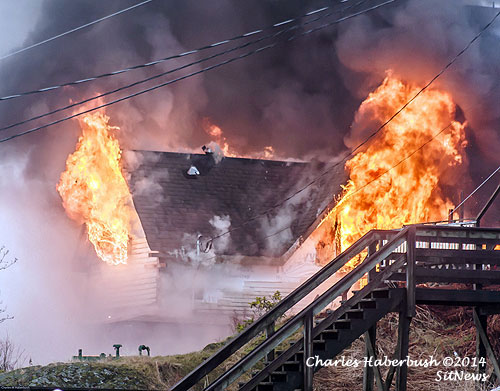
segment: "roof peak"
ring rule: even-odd
[[[270,159],[242,157],[238,157],[224,156],[224,159],[238,160],[247,161],[259,161],[266,162],[284,164],[282,163],[291,164],[295,164],[306,165],[312,163],[309,161],[305,161],[297,159],[293,159],[281,160]],[[137,153],[154,154],[163,154],[167,156],[176,156],[180,157],[184,156],[188,159],[194,157],[200,157],[205,156],[205,153],[183,152],[162,151],[146,150],[138,150],[134,149],[129,151]]]

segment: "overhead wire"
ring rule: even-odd
[[[205,51],[217,47],[236,41],[250,37],[275,28],[297,22],[303,19],[316,14],[321,13],[333,7],[331,6],[326,6],[306,13],[300,16],[276,23],[269,27],[255,30],[247,33],[238,35],[227,39],[203,46],[199,48],[191,50],[181,53],[169,56],[142,64],[131,66],[118,70],[80,79],[78,80],[38,89],[19,93],[14,93],[6,96],[0,97],[0,101],[4,101],[25,96],[51,91],[69,86],[77,85],[104,78],[121,74],[142,68],[146,68],[175,59],[181,58]],[[333,11],[327,15],[328,16],[332,15]],[[348,0],[343,0],[342,3],[347,1]],[[349,8],[348,6],[344,10]]]
[[[341,10],[333,11],[324,15],[315,18],[306,22],[302,25],[295,25],[278,31],[272,34],[267,35],[260,38],[206,57],[149,77],[114,89],[85,99],[53,110],[15,123],[0,127],[0,131],[8,130],[25,124],[84,104],[116,93],[156,79],[169,74],[174,73],[192,66],[197,65],[210,60],[261,42],[267,39],[274,38],[286,33],[297,29],[302,26],[310,24],[339,12],[344,12],[349,9],[367,2],[369,0],[362,0],[357,3],[349,6]]]
[[[154,0],[146,0],[126,8],[103,17],[93,21],[72,29],[62,33],[49,38],[38,42],[23,48],[16,50],[5,55],[0,57],[0,61],[12,56],[42,45],[62,37],[83,29],[91,26],[108,19],[126,12],[146,4]]]
[[[251,217],[241,224],[213,237],[212,240],[217,239],[245,226],[249,223],[257,219],[267,215],[275,209],[281,206],[314,184],[337,167],[344,162],[382,130],[398,115],[410,105],[421,93],[427,89],[448,69],[455,63],[458,58],[464,54],[470,47],[495,21],[500,15],[500,11],[499,11],[465,46],[462,50],[455,55],[442,69],[409,100],[387,120],[365,139],[353,149],[348,152],[341,160],[332,165],[315,178],[302,187],[297,190],[283,200],[261,212]]]
[[[253,50],[210,66],[201,69],[154,86],[148,88],[91,108],[81,111],[71,115],[31,129],[0,139],[0,143],[6,142],[11,140],[69,120],[94,111],[129,99],[155,90],[188,78],[220,67],[233,62],[274,47],[281,41],[279,41]],[[323,24],[321,28],[322,29],[376,9],[395,1],[396,0],[388,0],[377,5],[335,20],[331,22]],[[319,28],[315,28],[297,35],[303,36],[319,30]]]
[[[379,175],[368,182],[351,193],[347,193],[340,201],[341,203],[353,196],[355,194],[362,190],[379,179],[383,176],[397,167],[410,158],[425,147],[425,146],[431,142],[441,134],[452,126],[452,121],[447,126],[442,129],[431,138],[425,142],[418,148],[394,165]]]
[[[346,196],[342,198],[340,202],[342,202],[372,184],[385,175],[394,169],[413,156],[434,140],[440,135],[452,126],[452,121],[446,127],[442,128],[439,132],[434,135],[428,140],[422,144],[416,149],[385,171],[376,177],[355,190],[354,192],[346,194]],[[262,238],[257,244],[261,243],[267,239],[271,237],[275,236],[289,229],[293,229],[293,224],[287,226],[282,228],[277,231]],[[218,236],[213,236],[207,243],[212,247],[213,242]],[[209,260],[218,256],[214,256],[205,260]],[[497,170],[500,170],[500,166]]]
[[[449,215],[451,217],[470,197],[474,194],[485,184],[498,172],[500,171],[500,166],[494,170],[481,184],[477,187],[464,199],[453,209]]]

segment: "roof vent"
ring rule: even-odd
[[[213,152],[211,148],[204,145],[203,144],[202,149],[205,153],[206,154],[213,154]]]
[[[188,175],[193,176],[200,175],[200,173],[198,169],[193,165],[188,169],[187,173]]]

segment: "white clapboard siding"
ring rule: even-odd
[[[137,316],[153,305],[157,304],[159,279],[159,260],[150,249],[145,238],[136,238],[131,241],[129,257],[126,265],[111,266],[103,264],[93,276],[94,283],[103,294],[107,311],[111,314],[116,315],[125,310],[129,313],[133,313]]]
[[[215,315],[228,319],[236,317],[242,319],[252,315],[252,310],[249,304],[254,301],[257,296],[264,296],[270,299],[276,291],[280,292],[282,297],[285,297],[298,286],[299,281],[277,281],[245,280],[242,290],[224,290],[223,295],[216,303],[206,302],[198,299],[195,303],[196,313],[203,315]]]

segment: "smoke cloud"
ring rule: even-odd
[[[407,81],[423,84],[432,78],[494,15],[491,9],[470,7],[458,1],[409,0],[403,1],[239,61],[108,108],[112,124],[120,127],[119,137],[124,148],[184,152],[196,150],[212,141],[201,125],[206,117],[222,129],[231,147],[243,154],[257,153],[272,145],[277,156],[299,159],[318,157],[332,159],[345,149],[350,126],[361,101],[382,81],[388,68]],[[3,299],[14,319],[1,325],[33,358],[35,363],[67,358],[83,345],[100,353],[110,342],[84,320],[93,318],[93,302],[85,290],[83,274],[96,258],[77,259],[74,254],[82,244],[81,227],[66,217],[55,188],[67,157],[74,149],[79,132],[77,121],[67,122],[0,145],[0,243],[6,245],[20,261],[0,276]],[[70,81],[175,54],[288,19],[324,5],[322,1],[274,0],[255,2],[219,0],[208,2],[187,0],[180,2],[154,2],[105,22],[0,62],[1,96]],[[467,195],[498,163],[500,112],[499,99],[500,47],[500,20],[432,86],[450,91],[469,124],[467,153],[471,162],[468,175],[457,179]],[[0,125],[4,126],[166,70],[204,56],[199,55],[73,87],[0,103]],[[44,0],[37,21],[24,30],[31,32],[22,45],[28,45],[132,5],[135,1],[112,0],[104,2]],[[164,286],[195,285],[189,276],[186,281],[176,279],[184,270],[176,270],[164,281]],[[289,217],[284,211],[262,228],[271,231],[289,223]],[[467,213],[474,214],[489,195],[486,189],[467,205]],[[154,183],[162,179],[145,177],[136,191],[155,191]],[[214,272],[198,284],[212,284],[218,274]],[[489,213],[489,221],[498,222],[499,209]],[[214,226],[227,225],[222,215]],[[143,86],[166,81],[167,76]],[[25,125],[2,135],[29,128]],[[30,126],[42,125],[46,120],[32,122]],[[160,353],[172,352],[180,343]],[[202,69],[200,64],[189,71]]]

